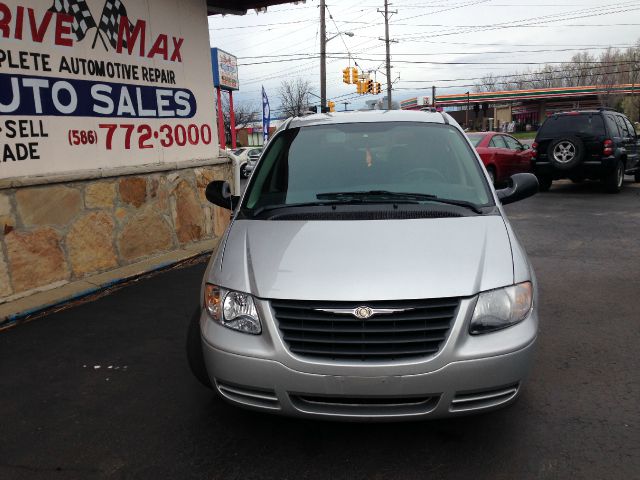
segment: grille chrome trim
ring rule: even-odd
[[[270,390],[263,390],[224,383],[216,378],[215,383],[218,392],[225,398],[235,403],[240,403],[244,405],[266,409],[279,410],[281,409],[280,403],[274,391]]]
[[[429,395],[402,397],[359,397],[337,396],[325,396],[298,394],[289,393],[289,397],[293,406],[301,412],[323,415],[337,415],[365,417],[386,417],[420,415],[428,413],[435,409],[439,401],[441,395]]]
[[[283,341],[292,354],[332,360],[369,361],[394,361],[428,357],[438,352],[446,340],[461,303],[459,298],[440,298],[442,299],[356,302],[280,300],[271,300],[270,304]],[[372,311],[383,311],[384,315],[361,318],[351,314],[364,305]]]
[[[452,412],[468,412],[490,408],[499,406],[512,400],[517,394],[519,390],[519,384],[509,386],[474,392],[457,392],[452,401],[449,410]]]
[[[314,310],[328,313],[343,314],[347,315],[351,314],[357,318],[361,318],[365,319],[375,315],[380,315],[391,314],[404,311],[413,310],[412,308],[398,308],[394,309],[388,308],[385,309],[383,308],[355,307],[357,308],[344,308],[328,309],[324,308],[314,309]],[[358,310],[363,308],[367,308],[370,312],[370,315],[367,317],[362,317],[357,314]]]

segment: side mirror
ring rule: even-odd
[[[220,207],[232,210],[236,207],[240,197],[232,195],[230,186],[227,181],[213,181],[207,185],[205,192],[206,197],[209,202]]]
[[[523,146],[523,150],[527,150],[531,148],[532,147],[528,144],[522,144]]]
[[[498,190],[496,192],[499,199],[503,205],[509,204],[529,197],[538,192],[539,188],[538,180],[536,176],[530,173],[519,173],[511,176],[509,182],[509,186],[506,188]]]

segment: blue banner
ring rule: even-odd
[[[0,74],[0,115],[23,116],[61,116],[84,117],[145,118],[191,118],[196,114],[197,106],[195,96],[191,90],[160,87],[49,77],[30,76],[9,74]]]
[[[262,93],[263,115],[263,141],[266,145],[269,137],[270,115],[270,110],[268,98],[266,93],[264,87],[262,87]]]

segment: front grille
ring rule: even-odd
[[[287,300],[272,300],[271,305],[284,341],[292,353],[304,356],[336,360],[385,361],[425,357],[434,355],[444,343],[460,303],[458,298],[388,301],[356,302],[301,301]],[[326,312],[321,310],[352,309],[365,306],[375,309],[394,309],[405,310],[392,313],[376,314],[365,320],[359,319],[352,314]]]
[[[303,412],[330,415],[347,415],[357,417],[382,417],[416,415],[424,414],[431,411],[437,406],[440,396],[436,395],[397,397],[363,397],[300,395],[290,394],[289,397],[294,407]]]

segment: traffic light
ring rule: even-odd
[[[349,84],[351,83],[350,68],[348,67],[344,69],[343,70],[343,83]]]
[[[376,94],[376,95],[381,93],[381,86],[380,82],[375,82],[374,87],[374,92],[372,93]]]
[[[335,102],[334,102],[330,100],[328,102],[329,112],[335,112]]]
[[[365,82],[359,80],[356,84],[356,90],[358,94],[364,94],[365,92]]]
[[[371,80],[366,80],[366,93],[370,94],[373,93],[373,81]]]
[[[351,83],[356,84],[357,84],[359,80],[359,76],[358,69],[357,67],[351,67]]]

